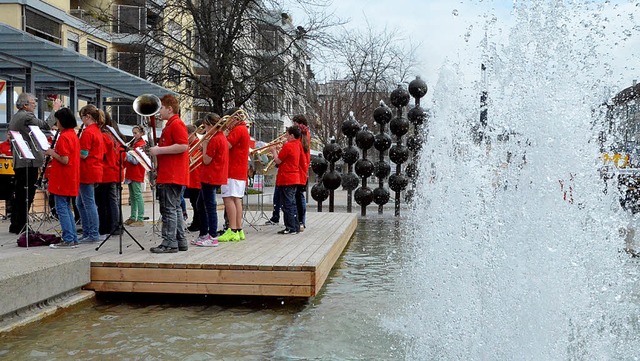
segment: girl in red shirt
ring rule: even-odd
[[[296,188],[295,196],[298,220],[300,224],[300,231],[303,231],[306,227],[306,202],[305,195],[307,188],[310,160],[310,146],[311,138],[306,117],[301,114],[296,116],[291,120],[301,129],[301,135],[300,139],[303,153],[300,159],[300,183]]]
[[[120,159],[120,143],[116,140],[107,126],[113,127],[122,140],[123,135],[119,131],[116,124],[112,120],[108,113],[99,110],[105,122],[101,128],[101,133],[104,145],[104,156],[102,160],[103,172],[102,178],[95,189],[96,202],[99,218],[99,231],[101,239],[111,234],[118,235],[121,233],[119,220],[119,196],[118,187],[122,179]]]
[[[218,246],[217,231],[218,222],[217,211],[216,194],[219,187],[228,183],[228,176],[229,149],[227,139],[222,131],[218,130],[217,132],[210,140],[202,142],[203,154],[201,176],[201,188],[197,206],[200,211],[200,218],[201,230],[199,239],[195,244],[199,246]],[[211,113],[206,116],[204,122],[206,132],[213,131],[215,125],[220,119],[219,114]]]
[[[104,117],[94,105],[86,105],[80,111],[80,115],[83,122],[84,129],[81,134],[80,139],[80,181],[79,194],[76,200],[76,204],[79,211],[83,230],[83,237],[78,240],[81,242],[95,242],[99,240],[99,223],[98,212],[95,200],[95,185],[102,181],[103,169],[104,143],[100,128],[104,122]]]
[[[125,179],[124,183],[128,185],[129,193],[129,201],[131,205],[131,214],[129,219],[124,224],[137,227],[144,225],[144,201],[142,193],[142,188],[144,181],[145,173],[145,169],[131,153],[140,148],[144,148],[146,142],[142,137],[144,134],[144,129],[137,125],[132,128],[132,132],[134,139],[131,149],[127,154],[125,160]]]
[[[185,196],[188,197],[193,211],[193,216],[191,224],[186,228],[191,232],[199,231],[202,232],[200,222],[200,211],[198,208],[197,202],[200,192],[201,185],[200,176],[202,168],[201,166],[191,170],[190,168],[189,177],[189,184],[185,192]],[[205,131],[203,120],[199,119],[192,125],[187,125],[187,129],[189,134],[189,150],[199,141],[198,135],[202,135]],[[197,239],[191,243],[194,244],[199,239]]]
[[[74,129],[76,125],[76,120],[72,112],[67,108],[63,108],[55,112],[57,127],[60,132],[54,149],[49,149],[44,153],[51,158],[48,167],[48,192],[54,195],[56,211],[62,230],[62,243],[50,245],[53,248],[77,248],[78,242],[74,218],[71,208],[71,201],[78,193],[80,178],[80,143]]]

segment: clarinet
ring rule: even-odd
[[[44,161],[44,163],[40,172],[38,179],[37,179],[35,184],[36,188],[42,190],[46,190],[46,183],[47,183],[44,178],[47,166],[51,159],[51,156],[47,156]],[[57,131],[53,139],[50,147],[53,149],[54,148],[59,135],[62,131]]]

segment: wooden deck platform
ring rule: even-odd
[[[297,235],[280,235],[276,233],[283,227],[272,226],[246,227],[247,240],[235,243],[221,243],[218,247],[210,248],[191,246],[188,251],[174,254],[153,254],[147,249],[159,242],[142,242],[136,237],[146,250],[142,250],[125,235],[122,242],[128,244],[122,255],[117,252],[119,242],[118,238],[108,241],[100,251],[89,250],[84,246],[82,252],[95,252],[91,257],[91,282],[85,288],[101,292],[139,292],[156,293],[288,296],[310,297],[316,295],[324,283],[331,269],[349,241],[357,224],[357,217],[352,214],[324,213],[307,213],[309,229]],[[73,252],[76,250],[65,250],[62,252]]]

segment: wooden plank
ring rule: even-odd
[[[349,242],[357,226],[357,219],[354,218],[346,232],[342,233],[342,234],[331,250],[320,263],[317,268],[316,275],[314,294],[318,293],[324,284],[331,270]]]
[[[243,295],[258,296],[277,296],[300,297],[310,297],[314,294],[313,287],[309,286],[256,285],[213,284],[162,283],[128,282],[116,282],[96,281],[88,284],[85,288],[93,290],[97,292],[123,292],[154,293],[191,294]]]
[[[91,267],[91,281],[118,281],[141,282],[172,283],[210,283],[214,284],[219,283],[265,285],[312,285],[315,281],[313,273],[309,272],[266,271],[224,270],[178,269],[156,269],[134,268]]]

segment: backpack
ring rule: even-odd
[[[29,247],[46,246],[52,244],[56,244],[62,242],[62,238],[54,234],[45,234],[37,232],[29,232]],[[19,236],[17,243],[19,247],[27,247],[26,236],[26,232]]]

